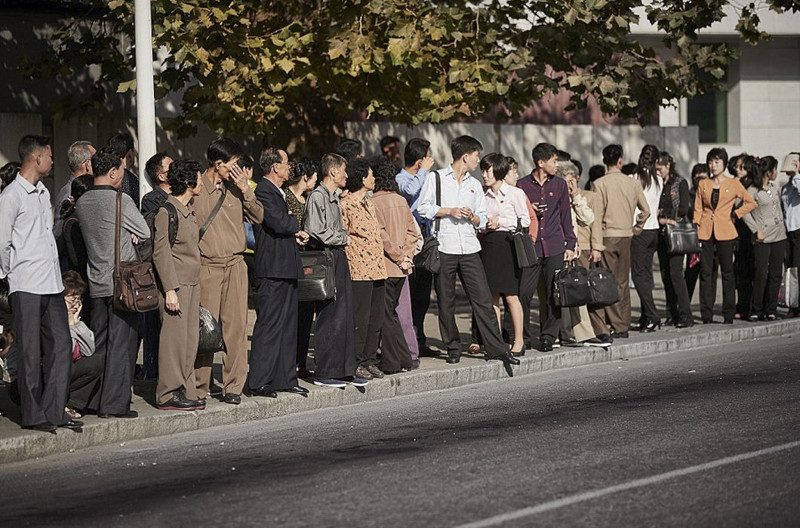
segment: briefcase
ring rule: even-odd
[[[610,270],[594,262],[591,262],[588,275],[591,292],[592,300],[590,304],[594,306],[609,306],[619,301],[619,291],[617,281]]]
[[[334,300],[336,295],[335,272],[333,258],[329,250],[313,250],[300,252],[303,273],[303,277],[298,282],[298,302],[312,302]]]
[[[667,251],[671,255],[697,253],[701,251],[696,225],[689,222],[680,222],[675,225],[666,224],[664,227],[664,233],[666,240]]]
[[[565,263],[564,268],[556,271],[553,288],[554,304],[559,307],[574,307],[586,305],[592,303],[592,295],[588,275],[588,270],[578,265],[573,261]]]

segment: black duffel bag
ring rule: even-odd
[[[298,281],[298,302],[314,302],[331,300],[335,299],[336,294],[335,271],[333,257],[328,249],[304,251],[300,253],[302,264],[303,278]]]
[[[588,270],[580,266],[579,267],[574,260],[565,263],[564,268],[556,271],[553,287],[554,304],[558,307],[574,307],[586,305],[592,302],[591,290],[588,277]]]
[[[609,306],[619,301],[619,290],[617,280],[610,270],[597,263],[591,261],[588,275],[592,299],[590,304],[594,306]]]

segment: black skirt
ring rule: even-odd
[[[481,257],[489,286],[490,292],[506,295],[519,295],[519,288],[520,271],[516,264],[514,250],[510,232],[504,231],[493,231],[486,234],[482,241]]]

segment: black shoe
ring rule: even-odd
[[[607,347],[611,345],[612,341],[610,337],[606,334],[602,334],[600,335],[582,342],[583,346]]]
[[[711,319],[702,319],[702,323],[705,324],[713,324],[713,320]]]
[[[422,346],[424,347],[420,347],[419,354],[419,356],[424,357],[431,357],[435,358],[440,356],[441,352],[437,350],[432,349],[427,346]]]
[[[679,318],[670,316],[666,318],[664,322],[664,326],[671,326],[676,324],[676,320],[677,321],[681,320]]]
[[[97,414],[98,418],[105,419],[114,417],[115,418],[132,419],[138,417],[138,412],[131,410],[127,411],[129,412],[116,414],[114,413],[102,413],[98,412]]]
[[[605,334],[598,334],[596,335],[596,339],[600,340],[604,343],[606,343],[609,345],[613,343],[613,339],[610,334],[609,334],[603,333]],[[600,342],[596,344],[600,345]]]
[[[734,324],[733,323],[733,318],[726,318],[723,320],[723,324],[730,325]]]
[[[277,392],[268,385],[263,385],[255,389],[248,389],[245,394],[250,397],[262,397],[277,398]]]
[[[295,386],[287,389],[279,389],[278,392],[286,392],[300,395],[304,397],[308,397],[309,390],[303,387],[299,386]]]
[[[416,360],[412,360],[412,361],[409,366],[404,367],[405,371],[410,371],[418,369],[420,366],[420,361],[421,360],[417,359]]]
[[[661,321],[655,321],[647,320],[645,324],[640,328],[640,332],[645,333],[650,333],[654,332],[661,327]]]
[[[455,356],[447,355],[449,356],[445,360],[447,364],[456,364],[460,362],[460,356]]]
[[[30,426],[23,426],[23,429],[36,430],[34,431],[48,432],[52,434],[56,434],[57,426],[52,424],[46,423],[43,423]]]
[[[520,360],[512,355],[509,350],[499,356],[491,357],[486,356],[485,358],[487,361],[491,359],[496,360],[500,360],[503,364],[504,368],[509,376],[509,377],[513,377],[513,371],[511,368],[512,365],[520,365]]]
[[[609,336],[613,339],[626,339],[630,336],[628,331],[624,331],[622,332],[612,332]]]
[[[511,355],[515,357],[521,357],[525,355],[526,350],[524,347],[519,351],[510,350]]]
[[[78,433],[83,433],[83,427],[84,423],[79,420],[69,420],[67,423],[59,425],[59,427],[71,430]]]
[[[180,410],[187,411],[200,410],[205,408],[205,403],[198,400],[192,400],[185,397],[180,391],[175,391],[169,400],[162,404],[158,404],[157,407],[161,410]]]
[[[222,398],[222,402],[234,405],[239,405],[241,402],[241,397],[239,394],[229,393]]]
[[[540,343],[539,351],[543,352],[548,352],[553,351],[553,342],[548,339],[542,339]]]
[[[223,388],[212,381],[211,384],[209,388],[209,395],[213,397],[217,397],[222,396],[223,392]]]
[[[694,324],[693,318],[691,316],[689,317],[679,319],[677,323],[675,325],[676,328],[685,328],[692,327]]]

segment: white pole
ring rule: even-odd
[[[143,196],[152,189],[151,183],[148,179],[144,169],[147,160],[157,152],[156,141],[155,106],[153,76],[153,57],[150,0],[135,0],[135,33],[136,63],[136,90],[138,153],[138,160],[140,195]]]

